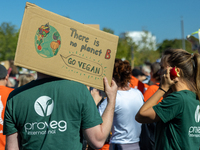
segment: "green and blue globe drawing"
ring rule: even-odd
[[[58,52],[61,46],[61,38],[59,32],[52,26],[48,23],[44,25],[40,25],[42,26],[38,28],[38,29],[35,36],[35,46],[37,53],[41,56],[45,58],[50,58],[57,55]]]

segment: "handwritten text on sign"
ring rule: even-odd
[[[84,50],[98,56],[101,56],[102,52],[102,49],[99,50],[88,46],[89,45],[85,44],[81,46],[80,51],[81,53]],[[89,37],[79,34],[78,35],[78,31],[76,29],[72,28],[70,28],[71,32],[71,37],[72,37],[79,40],[84,41],[86,43],[90,42],[89,41]],[[105,57],[105,59],[110,59],[110,56],[111,50],[108,49],[106,52]],[[94,45],[97,47],[99,46],[100,42],[96,40],[96,37],[93,44]],[[77,43],[76,42],[70,41],[70,45],[74,47],[77,47]]]
[[[65,57],[61,55],[60,55],[63,60],[67,66],[80,70],[84,72],[88,72],[87,73],[99,76],[101,76],[103,71],[103,67],[100,64],[96,63],[93,62],[91,66],[91,62],[88,60],[78,56],[71,54],[73,55],[67,56],[69,57]]]
[[[62,55],[60,55],[65,64],[69,67],[88,73],[92,75],[98,76],[102,76],[103,74],[103,65],[96,62],[89,60],[80,56],[75,55],[75,54],[72,54],[66,57]],[[87,45],[90,39],[88,36],[87,36],[79,34],[77,30],[73,28],[70,28],[70,36],[74,39],[85,42],[80,46],[80,50],[79,52],[81,52],[85,51],[97,56],[102,56],[105,52],[104,57],[105,55],[104,59],[108,59],[107,60],[111,58],[111,50],[109,49],[107,49],[104,53],[102,49],[98,49],[99,45],[100,45],[100,41],[96,40],[98,39],[96,37],[93,43],[94,46],[92,47]],[[70,45],[77,48],[78,44],[76,42],[72,41],[70,41]],[[78,52],[77,52],[76,52],[77,55]]]

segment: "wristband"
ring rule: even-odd
[[[160,87],[159,88],[159,89],[166,93],[167,93],[165,90]]]

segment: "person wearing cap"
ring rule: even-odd
[[[5,109],[8,96],[9,96],[10,92],[14,90],[13,88],[10,88],[5,85],[7,85],[9,74],[8,76],[7,70],[4,66],[0,64],[0,150],[5,149],[6,140],[6,136],[4,135],[3,134],[3,125],[4,121],[3,123]]]
[[[134,68],[132,71],[132,75],[138,79],[138,80],[142,82],[146,79],[146,75],[141,71],[138,69]]]

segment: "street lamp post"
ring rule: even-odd
[[[185,51],[185,42],[184,33],[184,29],[183,18],[181,17],[182,18],[181,21],[181,26],[182,40],[182,47]]]
[[[133,70],[134,67],[134,48],[132,44],[131,49],[131,66]]]

